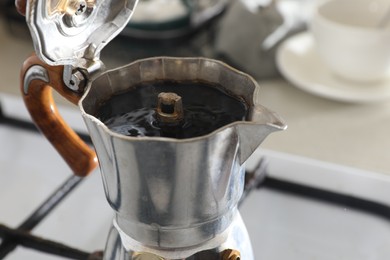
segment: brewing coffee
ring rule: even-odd
[[[105,125],[113,131],[124,135],[131,136],[168,137],[182,139],[196,137],[208,134],[219,128],[236,121],[244,121],[248,113],[248,107],[244,100],[238,97],[232,95],[223,90],[221,86],[203,82],[181,82],[164,80],[162,81],[147,82],[136,85],[127,92],[114,95],[108,100],[99,106],[96,117],[100,119]],[[181,98],[183,113],[183,119],[175,124],[167,124],[159,119],[156,114],[159,93],[174,93]],[[164,108],[169,112],[175,112],[170,110],[174,108]]]

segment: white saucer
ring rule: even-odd
[[[314,40],[311,34],[307,32],[303,32],[288,39],[280,46],[277,52],[276,59],[277,65],[279,70],[284,77],[297,87],[305,91],[318,96],[340,101],[358,103],[366,103],[390,100],[390,76],[386,79],[380,82],[370,83],[359,83],[345,80],[334,75],[321,60],[316,50]]]

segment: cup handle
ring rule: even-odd
[[[51,143],[73,171],[75,175],[83,177],[87,175],[96,167],[98,163],[96,155],[93,149],[83,142],[77,134],[68,126],[59,113],[52,96],[52,88],[75,105],[80,99],[83,93],[77,93],[72,91],[66,87],[63,81],[63,74],[64,66],[49,66],[43,62],[34,54],[27,59],[22,66],[21,75],[21,90],[25,104],[34,122],[40,130]]]

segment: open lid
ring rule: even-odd
[[[28,0],[27,7],[26,18],[34,43],[34,47],[37,54],[43,61],[50,65],[71,65],[77,67],[84,60],[91,60],[98,59],[101,51],[127,24],[130,19],[136,4],[138,0]]]

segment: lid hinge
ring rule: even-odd
[[[75,67],[71,65],[64,65],[63,79],[66,86],[71,90],[78,93],[82,93],[89,82],[93,80],[98,76],[105,70],[105,66],[101,60],[86,60],[86,64],[78,67]]]

